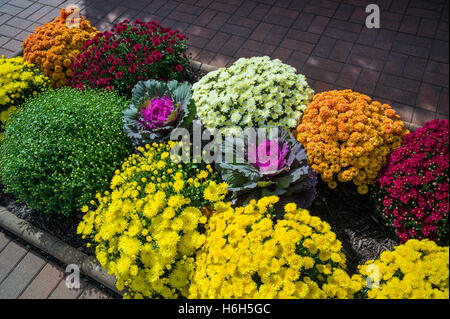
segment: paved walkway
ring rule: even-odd
[[[0,299],[108,299],[108,296],[87,282],[81,280],[79,289],[68,289],[65,283],[65,271],[60,267],[48,261],[22,245],[17,243],[0,230]]]
[[[157,20],[165,26],[177,28],[187,33],[193,58],[202,62],[218,66],[230,65],[236,58],[264,55],[279,58],[295,67],[300,72],[306,75],[312,87],[318,92],[334,88],[350,88],[391,104],[401,115],[403,120],[420,125],[434,118],[448,118],[449,59],[448,54],[448,1],[444,0],[229,0],[30,0],[0,0],[0,52],[9,56],[19,49],[22,42],[35,27],[53,19],[58,13],[60,8],[72,3],[78,5],[82,13],[100,30],[106,30],[115,23],[124,19]],[[365,6],[370,3],[377,3],[381,10],[381,29],[369,29],[365,27]]]

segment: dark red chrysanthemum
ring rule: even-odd
[[[183,80],[181,72],[190,63],[187,54],[186,37],[175,31],[163,27],[155,21],[145,22],[138,20],[130,23],[127,19],[117,24],[109,31],[99,33],[92,39],[87,41],[83,51],[77,57],[77,62],[73,64],[70,82],[73,87],[83,88],[88,87],[116,88],[121,93],[129,96],[131,93],[130,89],[139,81],[153,78],[167,80],[175,79]],[[99,74],[103,80],[98,79]],[[105,80],[109,76],[110,80]]]
[[[449,136],[449,121],[436,119],[427,123],[422,127],[405,136],[401,146],[390,154],[387,165],[380,171],[375,189],[375,196],[377,200],[377,209],[385,219],[388,226],[393,226],[402,243],[411,238],[422,239],[427,238],[442,243],[448,243],[449,180]]]

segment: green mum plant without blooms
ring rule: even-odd
[[[171,131],[177,127],[188,127],[192,121],[195,114],[195,107],[191,97],[192,96],[191,85],[187,82],[180,83],[175,80],[170,81],[166,83],[162,81],[152,80],[138,82],[133,89],[132,94],[132,104],[123,112],[124,130],[135,145],[142,146],[146,144],[150,144],[156,140],[160,142],[168,139]]]
[[[7,192],[14,194],[20,202],[26,202],[30,208],[47,213],[54,212],[66,215],[88,203],[97,192],[106,188],[115,171],[132,150],[132,146],[122,129],[122,113],[128,101],[115,93],[96,90],[81,92],[77,89],[63,88],[56,91],[49,90],[25,102],[25,107],[13,115],[5,131],[3,143],[0,148],[0,180]]]

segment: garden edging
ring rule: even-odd
[[[116,278],[107,274],[97,261],[95,257],[89,256],[69,245],[52,235],[34,226],[28,222],[16,216],[0,205],[0,227],[12,233],[37,248],[52,256],[65,264],[74,264],[78,266],[81,272],[94,280],[120,294],[122,294],[115,286]]]

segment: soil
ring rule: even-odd
[[[381,217],[376,214],[374,202],[370,199],[369,195],[360,195],[353,185],[340,184],[335,190],[329,189],[326,183],[320,181],[317,186],[317,191],[315,200],[309,210],[311,214],[319,217],[330,224],[332,231],[336,233],[337,238],[342,242],[344,252],[347,258],[347,265],[349,274],[353,274],[357,272],[357,266],[363,264],[367,261],[373,259],[378,259],[382,251],[391,250],[400,243],[391,229],[387,227]]]
[[[207,72],[201,70],[195,69],[190,66],[189,66],[185,69],[185,73],[184,76],[187,81],[192,84],[193,84],[199,81],[203,76],[207,74]]]

